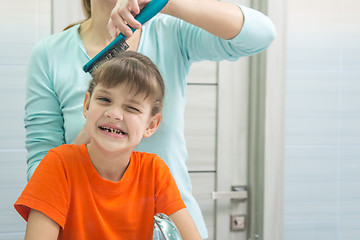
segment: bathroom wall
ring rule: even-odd
[[[285,158],[285,173],[284,240],[352,240],[359,239],[360,231],[360,97],[360,2],[356,0],[288,0],[288,23],[287,72]]]
[[[25,226],[25,221],[18,216],[12,206],[21,192],[26,183],[26,153],[24,145],[25,131],[23,126],[25,95],[25,83],[26,67],[33,45],[41,38],[50,34],[51,29],[50,24],[50,15],[51,9],[49,0],[13,0],[11,1],[2,1],[0,11],[0,27],[1,31],[0,44],[0,79],[1,83],[0,90],[0,163],[0,239],[12,240],[13,239],[22,239]]]

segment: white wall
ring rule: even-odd
[[[352,240],[359,239],[360,231],[360,99],[360,2],[356,0],[288,0],[288,16],[287,83],[285,180],[285,195],[284,240],[295,240],[300,239],[315,240]]]
[[[15,239],[22,239],[24,234],[25,222],[15,211],[13,205],[26,183],[26,153],[24,145],[25,134],[25,130],[23,126],[25,95],[26,67],[30,54],[31,50],[36,42],[41,38],[50,34],[50,25],[51,21],[50,16],[51,9],[50,0],[13,0],[11,1],[1,0],[0,17],[0,53],[0,79],[1,83],[0,92],[0,162],[1,166],[0,171],[0,239],[8,240]]]

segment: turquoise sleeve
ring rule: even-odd
[[[256,54],[266,49],[273,41],[276,35],[276,30],[271,20],[267,16],[260,12],[250,8],[242,6],[239,6],[244,15],[244,23],[242,29],[239,34],[230,40],[225,40],[217,37],[205,31],[185,22],[181,21],[176,34],[178,36],[183,48],[183,54],[188,58],[190,62],[195,62],[205,60],[219,61],[224,60],[235,61],[242,57],[244,57]]]
[[[25,116],[24,122],[26,131],[26,139],[25,143],[28,154],[27,162],[28,166],[27,178],[29,180],[42,158],[47,154],[48,150],[64,143],[63,136],[64,136],[63,119],[58,100],[49,76],[50,71],[45,49],[46,47],[44,41],[40,41],[35,47],[32,52],[28,67],[26,93]]]

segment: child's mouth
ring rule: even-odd
[[[103,126],[98,127],[103,131],[106,131],[112,133],[122,135],[124,135],[127,134],[119,129],[115,129]]]

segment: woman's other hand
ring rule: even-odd
[[[90,138],[87,132],[85,127],[83,127],[77,136],[73,143],[74,144],[79,145],[83,144],[87,144],[90,143]]]

